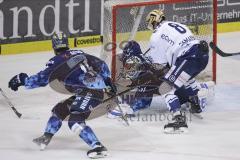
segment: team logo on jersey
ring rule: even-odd
[[[146,87],[142,87],[137,90],[140,92],[145,92],[146,91]]]
[[[48,67],[54,64],[54,61],[52,60],[50,60],[46,63],[46,67]]]
[[[164,34],[163,35],[162,33],[161,38],[166,41],[171,45],[174,46],[175,42],[171,39],[170,38],[170,37]]]
[[[169,79],[170,82],[175,82],[176,78],[174,75],[170,75],[168,79]]]
[[[94,109],[92,105],[90,105],[89,108],[90,111],[94,111],[92,110]]]

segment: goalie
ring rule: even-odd
[[[148,106],[151,104],[152,98],[151,98],[155,91],[156,91],[163,96],[169,109],[174,114],[172,121],[164,126],[164,130],[166,133],[187,132],[188,125],[187,124],[185,115],[180,110],[182,103],[191,102],[191,113],[201,113],[202,111],[199,103],[197,83],[194,78],[207,66],[209,57],[208,54],[209,50],[206,42],[197,40],[188,28],[182,24],[165,20],[165,14],[160,10],[153,10],[148,15],[146,19],[148,24],[149,29],[154,30],[150,40],[150,50],[147,56],[149,58],[144,58],[141,50],[139,44],[134,41],[130,41],[125,47],[123,51],[122,61],[125,69],[129,68],[128,63],[138,63],[138,68],[145,70],[144,72],[151,72],[152,74],[151,79],[155,81],[153,86],[152,83],[146,87],[147,91],[152,91],[144,94],[135,100],[131,107],[135,111]],[[143,73],[142,71],[131,76],[130,76],[134,83],[139,82],[138,77]],[[141,78],[141,82],[149,80],[150,75]]]

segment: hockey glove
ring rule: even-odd
[[[159,64],[153,63],[154,64],[145,63],[141,64],[139,70],[146,71],[144,72],[149,71],[151,72],[153,77],[157,80],[161,80],[169,70],[170,68],[170,67]]]
[[[25,79],[29,76],[25,73],[21,73],[17,75],[16,75],[9,81],[8,86],[10,88],[15,91],[17,91],[19,86],[21,86],[25,85]]]
[[[203,40],[201,42],[200,40],[200,44],[199,47],[202,52],[208,53],[209,51],[209,47],[207,42]]]
[[[170,67],[161,65],[162,64],[152,64],[151,70],[153,73],[159,80],[163,78],[170,69]]]

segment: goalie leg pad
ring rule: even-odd
[[[213,81],[209,81],[207,82],[203,82],[199,83],[199,87],[200,89],[198,93],[199,101],[200,105],[203,111],[204,109],[205,111],[207,104],[208,104],[214,99],[215,93],[214,89],[215,85]]]
[[[157,87],[147,86],[142,86],[137,88],[137,91],[135,95],[133,103],[131,105],[132,110],[135,112],[139,110],[144,109],[150,107],[152,101],[153,95],[157,93],[158,89]]]

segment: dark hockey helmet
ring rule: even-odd
[[[125,46],[123,50],[123,52],[121,56],[121,59],[126,78],[130,78],[132,79],[137,76],[140,71],[139,70],[139,66],[146,60],[143,57],[143,55],[139,44],[135,41],[129,41]]]
[[[127,61],[127,60],[131,58],[136,57],[142,61],[144,61],[144,58],[142,56],[142,52],[139,44],[135,41],[129,41],[125,46],[123,49],[123,52],[121,56],[121,61],[123,62],[123,66]]]
[[[67,50],[69,49],[68,36],[67,38],[66,34],[62,33],[54,33],[52,36],[52,48],[53,48],[56,55],[63,51]]]

